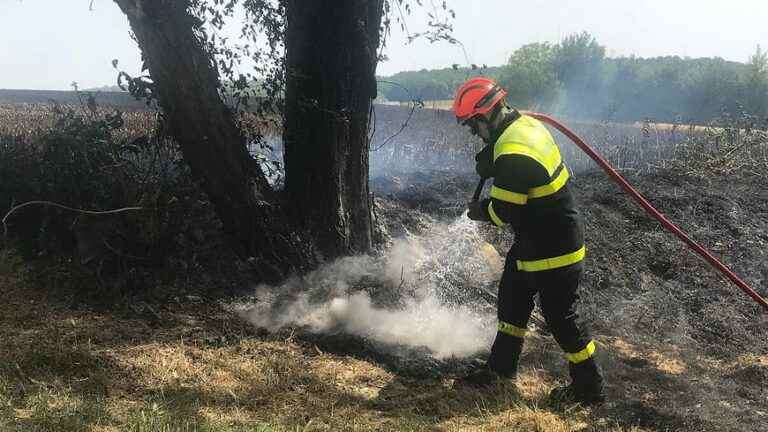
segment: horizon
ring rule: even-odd
[[[708,57],[685,57],[677,55],[671,55],[644,57],[633,55],[623,56],[611,56],[606,53],[606,59],[611,59],[613,60],[627,58],[634,58],[640,60],[649,60],[663,58],[679,58],[683,60],[712,60],[719,59],[729,63],[735,63],[745,65],[749,63],[745,61],[728,60],[718,56]],[[78,83],[78,91],[95,92],[95,91],[108,92],[127,92],[120,90],[114,90],[118,88],[117,84],[108,85],[110,84],[92,86],[81,88]],[[12,88],[0,87],[0,91],[38,91],[61,92],[74,92],[75,90],[70,85],[69,89],[28,88]],[[413,70],[400,70],[387,75],[376,74],[376,77],[386,78],[403,73],[419,73],[425,71],[431,71],[451,69],[451,65],[442,67]],[[484,65],[476,65],[483,69],[481,66],[487,66],[487,68],[497,68],[502,67],[506,64],[493,65],[488,64]],[[468,69],[472,65],[460,65],[458,69]]]

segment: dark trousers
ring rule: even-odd
[[[542,312],[549,328],[560,347],[567,353],[576,353],[584,350],[591,339],[585,330],[576,324],[577,314],[574,303],[578,300],[578,287],[583,268],[583,262],[560,268],[536,272],[522,272],[517,269],[517,257],[514,246],[508,253],[503,274],[499,286],[497,310],[499,321],[525,330],[534,306],[534,297],[539,294]],[[516,369],[518,356],[522,347],[522,339],[499,331],[491,351],[489,362],[492,366],[501,370]]]

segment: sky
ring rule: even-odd
[[[521,45],[532,42],[556,42],[571,33],[589,31],[606,48],[609,56],[636,55],[642,57],[673,55],[688,57],[721,57],[729,60],[746,62],[758,44],[768,48],[768,0],[635,0],[631,1],[603,0],[445,0],[455,10],[454,37],[464,45],[466,56],[460,46],[443,42],[434,44],[422,39],[407,45],[405,34],[394,24],[386,52],[389,60],[379,65],[378,75],[389,75],[399,71],[448,67],[453,63],[500,65]],[[93,10],[89,10],[90,0],[0,0],[0,88],[67,90],[73,81],[85,88],[115,84],[116,73],[111,64],[112,59],[119,59],[121,68],[130,73],[138,74],[141,54],[130,36],[127,20],[112,0],[94,0]],[[407,20],[409,33],[424,31],[427,13],[431,11],[430,0],[425,0],[426,9],[414,8],[414,14]]]

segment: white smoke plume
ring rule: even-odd
[[[296,277],[277,287],[262,285],[256,288],[256,303],[238,306],[241,315],[257,326],[272,331],[287,327],[300,327],[316,333],[343,333],[362,337],[379,346],[426,348],[438,359],[469,356],[488,349],[495,333],[496,318],[493,307],[477,296],[480,289],[495,289],[495,280],[500,277],[501,259],[492,247],[480,237],[475,223],[462,217],[449,224],[436,224],[424,234],[399,239],[381,256],[362,256],[342,258],[300,278]]]

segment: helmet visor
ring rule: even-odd
[[[493,102],[495,98],[502,90],[500,86],[496,85],[477,102],[474,109],[482,109],[484,108]]]

